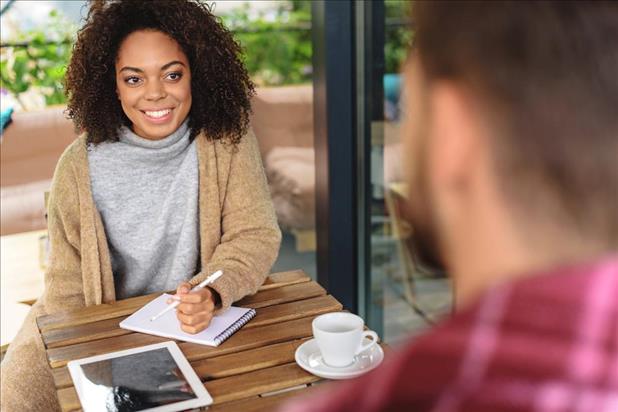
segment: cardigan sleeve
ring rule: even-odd
[[[81,278],[79,200],[73,161],[76,144],[67,149],[59,161],[54,174],[48,205],[48,232],[51,245],[49,261],[45,276],[45,290],[41,298],[35,303],[19,332],[11,343],[2,363],[0,410],[5,411],[38,410],[52,411],[60,409],[52,375],[43,343],[35,321],[38,316],[85,305]]]
[[[217,291],[221,298],[221,310],[227,309],[231,304],[247,295],[255,293],[265,280],[278,254],[281,240],[281,232],[278,225],[255,136],[250,132],[241,141],[232,152],[231,156],[227,186],[221,212],[221,242],[216,248],[210,260],[200,273],[191,279],[190,283],[196,285],[208,275],[219,269],[224,270],[224,275],[214,282],[210,287]]]
[[[48,232],[50,244],[50,252],[48,266],[45,272],[45,287],[44,300],[45,310],[49,313],[85,305],[81,266],[80,243],[80,215],[78,190],[74,167],[72,152],[77,148],[73,144],[63,155],[59,161],[54,174],[48,205]]]

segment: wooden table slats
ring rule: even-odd
[[[213,347],[178,341],[178,345],[213,398],[214,403],[209,410],[226,412],[272,410],[286,399],[313,391],[316,383],[324,380],[301,369],[293,360],[297,347],[312,337],[312,322],[316,315],[343,310],[341,304],[318,284],[312,281],[300,270],[272,274],[255,295],[244,298],[234,305],[256,308],[257,313],[255,318],[218,347]],[[120,321],[156,296],[155,294],[88,308],[40,317],[37,321],[45,344],[60,403],[63,411],[80,410],[80,404],[66,365],[71,360],[166,341],[170,339],[122,330],[118,325]]]
[[[264,283],[258,290],[261,291],[283,286],[300,283],[309,282],[311,279],[301,270],[293,270],[291,271],[281,272],[270,274]]]
[[[236,306],[259,308],[306,299],[313,297],[325,295],[326,293],[325,289],[315,282],[302,283],[283,286],[278,288],[268,289],[253,295],[248,296],[235,303]]]
[[[119,324],[126,316],[108,319],[91,323],[57,329],[48,330],[42,334],[43,340],[48,349],[60,347],[132,333],[131,331],[120,328]],[[250,328],[302,317],[324,313],[335,310],[340,310],[341,306],[332,296],[326,295],[277,305],[258,308],[256,317],[244,327]]]
[[[58,390],[58,397],[61,408],[63,412],[81,410],[81,407],[77,393],[74,387],[69,387],[62,389]]]
[[[219,347],[212,347],[184,342],[179,345],[189,360],[210,356],[221,351],[231,352],[253,348],[258,344],[270,344],[311,335],[311,322],[314,314],[323,313],[330,311],[340,310],[341,305],[333,299],[329,305],[321,308],[315,308],[313,312],[303,312],[299,310],[299,315],[306,315],[311,317],[283,322],[278,322],[292,317],[288,311],[271,310],[259,318],[256,315],[255,321],[260,322],[265,326],[258,328],[247,327],[253,320]],[[47,353],[50,364],[53,368],[65,365],[69,360],[92,356],[113,351],[128,349],[136,346],[136,341],[141,346],[165,341],[170,339],[136,333],[130,333],[121,335],[58,347],[48,348]],[[285,325],[286,331],[278,330]]]
[[[223,344],[217,347],[213,347],[186,342],[179,343],[179,346],[189,361],[215,356],[226,353],[231,353],[290,340],[306,337],[312,335],[311,324],[313,317],[299,319],[252,329],[242,329],[236,333]],[[66,365],[69,360],[87,357],[166,341],[171,339],[138,333],[124,335],[62,347],[48,349],[47,354],[50,365],[54,368]]]
[[[37,322],[40,331],[45,332],[50,330],[69,327],[129,315],[161,294],[155,293],[147,295],[126,299],[112,303],[86,307],[38,317]],[[249,296],[236,303],[237,306],[246,306],[257,307],[280,303],[276,299],[278,293],[272,293],[273,289],[289,286],[298,285],[312,280],[301,271],[292,271],[272,274],[260,289],[256,295]],[[314,283],[310,288],[315,295],[325,294],[324,289]],[[298,286],[291,289],[292,293],[299,290]],[[263,291],[272,291],[268,294],[258,293]]]
[[[180,348],[189,361],[204,359],[224,354],[233,353],[292,340],[308,337],[312,335],[312,329],[311,324],[314,317],[308,317],[299,319],[266,326],[260,328],[241,330],[236,333],[225,342],[229,345],[221,345],[215,348],[186,342],[179,343]]]
[[[251,350],[219,356],[191,362],[191,365],[200,379],[203,381],[244,373],[263,368],[276,366],[292,362],[294,361],[294,355],[296,348],[310,338],[303,338]],[[65,388],[73,385],[67,366],[53,369],[52,372],[56,388]]]
[[[207,409],[210,412],[236,412],[240,411],[245,412],[250,412],[273,411],[284,402],[293,397],[296,397],[300,395],[305,396],[312,394],[321,385],[313,383],[305,388],[292,390],[282,393],[276,395],[258,396],[251,397],[240,400],[213,405]]]
[[[259,370],[247,373],[214,380],[206,382],[204,385],[214,399],[219,403],[227,402],[261,394],[262,393],[284,389],[288,387],[315,382],[322,379],[299,368],[295,362],[283,365]]]
[[[302,339],[295,340],[267,346],[237,353],[196,361],[191,364],[195,371],[202,381],[222,378],[266,368],[277,366],[293,362],[296,349],[302,344],[311,338],[307,337]]]
[[[204,385],[213,398],[216,399],[216,403],[220,403],[238,400],[248,397],[260,395],[262,393],[285,389],[285,388],[315,382],[322,379],[309,373],[300,368],[294,363],[290,363],[283,365],[259,370],[247,373],[219,379],[207,382]],[[80,409],[80,405],[78,397],[74,387],[68,387],[58,391],[59,398],[63,411],[71,411]]]
[[[46,348],[50,349],[60,347],[101,339],[133,333],[130,331],[119,327],[119,323],[128,316],[113,318],[75,326],[49,330],[42,333],[42,338]]]

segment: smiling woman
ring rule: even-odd
[[[163,32],[150,30],[140,30],[132,33],[124,40],[120,48],[116,62],[116,76],[117,92],[123,111],[130,121],[134,132],[144,138],[154,140],[162,139],[177,130],[189,113],[192,101],[191,94],[191,72],[188,60],[178,43]]]
[[[253,86],[242,63],[238,44],[204,4],[193,0],[120,0],[94,2],[78,37],[67,73],[68,114],[83,133],[65,152],[57,164],[48,205],[48,222],[51,250],[44,294],[33,308],[2,362],[2,411],[59,409],[52,376],[35,323],[36,316],[147,294],[176,289],[180,301],[176,313],[182,329],[188,333],[197,333],[208,327],[215,312],[226,310],[233,302],[259,289],[277,255],[281,236],[274,213],[256,140],[248,125]],[[187,293],[194,286],[219,269],[225,274],[201,291]]]
[[[207,4],[194,0],[177,2],[164,0],[142,1],[92,1],[86,23],[79,32],[65,79],[68,101],[68,113],[77,127],[88,132],[88,142],[118,141],[118,127],[131,125],[134,119],[130,118],[122,98],[122,87],[135,85],[139,89],[153,90],[158,85],[164,94],[172,83],[152,82],[155,68],[159,79],[177,80],[178,67],[170,67],[163,73],[162,66],[176,60],[184,64],[180,80],[189,75],[187,81],[190,86],[189,122],[191,140],[202,131],[208,140],[222,139],[234,143],[240,142],[248,129],[251,98],[254,94],[254,86],[241,59],[241,48],[232,35],[210,11]],[[137,70],[119,73],[125,67]],[[171,57],[166,61],[158,61],[159,57]],[[169,52],[169,56],[160,55],[165,49]],[[117,104],[120,96],[122,105]],[[153,105],[157,110],[162,107]]]

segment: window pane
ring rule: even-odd
[[[384,50],[385,72],[383,77],[384,97],[384,122],[375,122],[372,126],[370,166],[371,182],[371,273],[374,301],[382,305],[384,339],[392,343],[421,331],[441,316],[450,311],[451,299],[450,281],[442,274],[438,274],[420,264],[408,246],[414,230],[405,216],[403,206],[408,200],[408,186],[404,179],[405,167],[413,167],[408,159],[402,161],[402,146],[400,132],[402,113],[401,93],[403,80],[399,72],[404,61],[413,35],[408,17],[410,1],[385,1],[385,39]]]
[[[313,107],[311,23],[311,1],[270,1],[240,2],[216,2],[215,11],[235,34],[245,53],[245,63],[256,86],[256,95],[252,102],[253,113],[251,125],[259,143],[276,213],[283,235],[279,257],[273,268],[273,272],[295,269],[301,269],[316,279],[315,196],[315,172],[313,126]]]

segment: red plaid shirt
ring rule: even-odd
[[[525,278],[514,283],[496,287],[483,296],[477,304],[462,311],[386,360],[379,368],[357,379],[338,385],[326,385],[317,396],[294,402],[283,409],[287,412],[376,411],[463,411],[618,412],[618,255],[592,264],[562,269]]]

